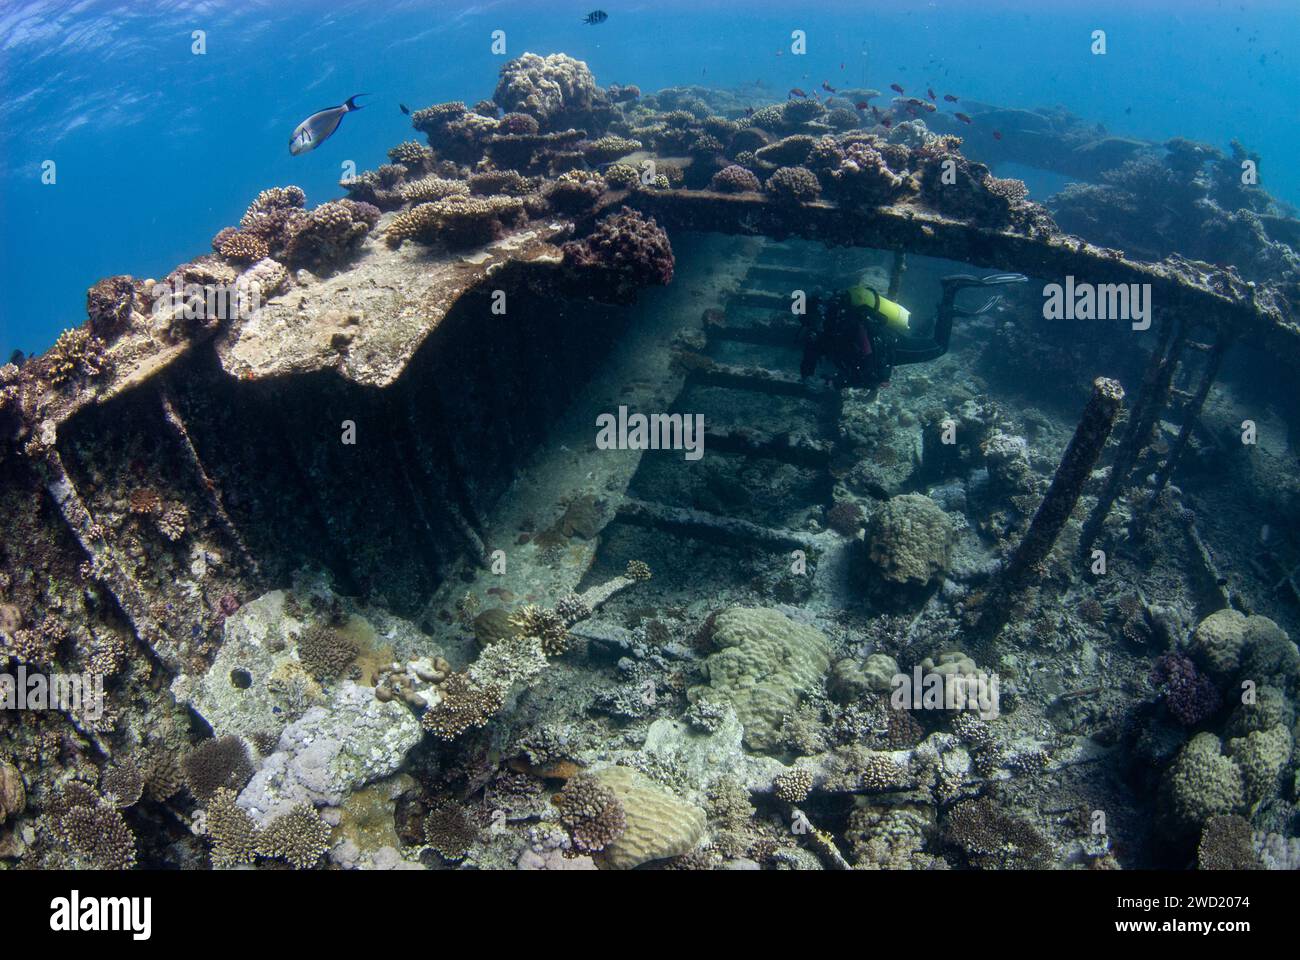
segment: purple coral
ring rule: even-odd
[[[1191,659],[1180,653],[1170,651],[1157,659],[1150,673],[1150,681],[1163,690],[1162,697],[1171,714],[1184,726],[1195,726],[1216,713],[1222,704],[1219,691],[1212,681],[1200,672]]]
[[[742,166],[734,164],[726,167],[713,176],[710,186],[715,191],[730,193],[757,192],[761,190],[761,185],[756,175],[749,170]]]
[[[612,271],[625,282],[635,285],[666,285],[672,281],[675,260],[667,235],[656,221],[624,206],[620,211],[601,220],[592,234],[580,241],[569,241],[563,248],[566,264],[580,269],[601,268]]]

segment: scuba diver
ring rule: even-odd
[[[973,312],[956,307],[957,293],[972,286],[984,288],[1028,281],[1023,274],[1005,273],[981,278],[969,275],[953,275],[942,278],[943,293],[937,311],[932,338],[912,336],[909,328],[910,311],[862,283],[830,296],[813,293],[803,320],[804,351],[801,366],[801,377],[811,377],[824,356],[836,367],[835,386],[874,389],[888,382],[892,367],[934,360],[948,352],[954,317],[972,317],[987,313],[1002,299],[995,293]]]

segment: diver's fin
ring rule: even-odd
[[[1001,295],[994,294],[983,305],[972,311],[960,309],[954,309],[954,313],[959,316],[966,317],[971,317],[983,315],[993,309],[1002,299]]]
[[[942,278],[942,285],[956,289],[967,287],[992,286],[1013,283],[1027,282],[1028,278],[1024,274],[1014,273],[1001,273],[980,277],[969,275],[952,275]]]

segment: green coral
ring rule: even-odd
[[[757,751],[771,751],[780,747],[783,717],[793,713],[803,698],[818,688],[829,667],[829,645],[821,632],[812,627],[796,623],[774,609],[731,607],[716,615],[713,624],[713,642],[719,649],[702,664],[709,686],[697,686],[687,693],[692,703],[707,694],[709,699],[730,701],[744,727],[744,744]]]
[[[1244,805],[1246,793],[1242,772],[1230,758],[1223,755],[1221,740],[1212,732],[1202,732],[1184,746],[1165,775],[1162,787],[1162,806],[1176,828],[1195,829],[1212,816],[1234,813]]]
[[[928,497],[920,494],[905,494],[890,499],[871,516],[866,533],[867,554],[876,572],[884,581],[900,585],[923,585],[933,580],[946,569],[955,532],[952,522],[944,511]]]
[[[1281,724],[1262,731],[1253,731],[1242,737],[1228,740],[1225,751],[1236,763],[1241,772],[1249,802],[1253,805],[1269,799],[1276,794],[1279,778],[1289,762],[1293,745],[1290,732]]]

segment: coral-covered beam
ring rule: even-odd
[[[977,633],[987,637],[995,635],[1006,623],[1016,596],[1041,576],[1047,557],[1075,507],[1084,486],[1104,447],[1123,406],[1124,390],[1117,381],[1099,377],[1094,381],[1092,393],[1048,490],[1018,546],[986,600],[979,617]]]

